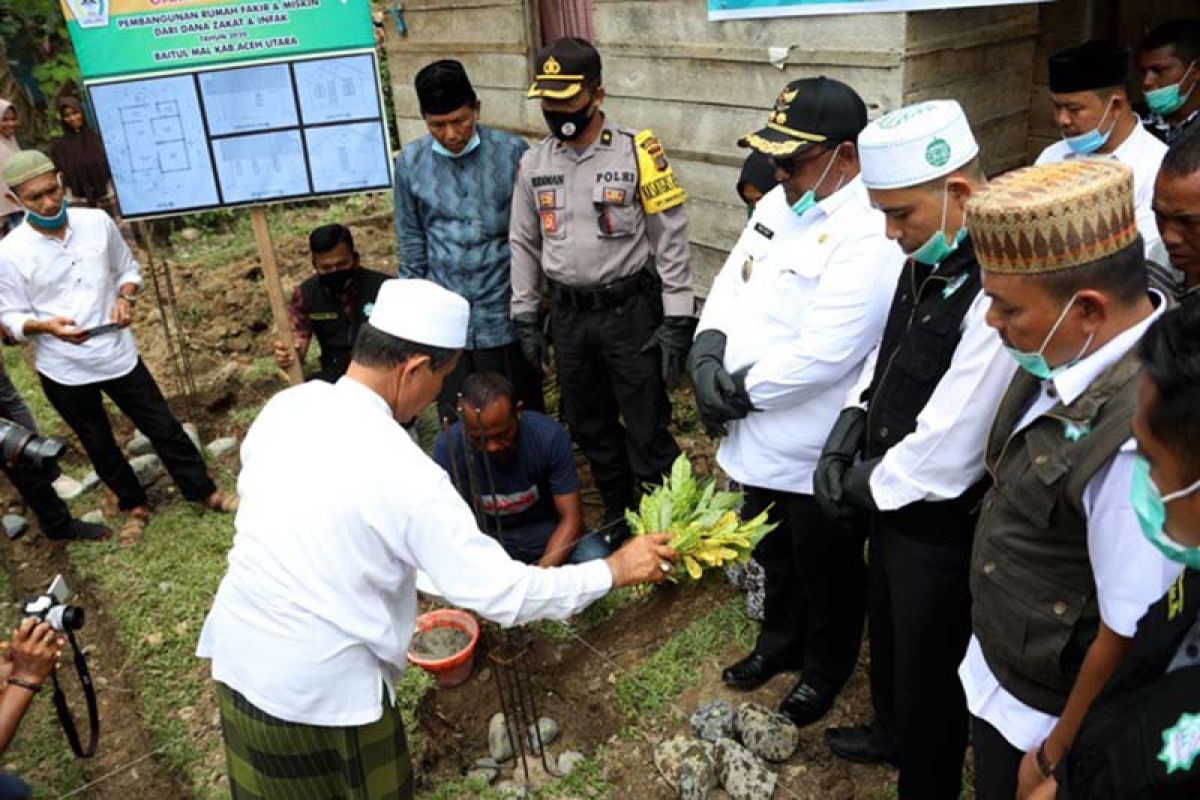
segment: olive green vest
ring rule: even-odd
[[[1087,548],[1087,524],[1083,496],[1088,483],[1130,437],[1140,364],[1134,348],[1104,372],[1068,407],[1060,402],[1019,432],[1012,433],[1040,389],[1040,381],[1020,369],[1001,402],[987,443],[986,464],[994,482],[984,501],[976,533],[971,572],[973,627],[988,665],[1003,687],[1022,702],[1047,714],[1059,716],[1100,623],[1097,594]]]

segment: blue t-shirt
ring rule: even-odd
[[[569,434],[560,424],[543,414],[525,410],[520,418],[516,453],[507,465],[494,458],[489,460],[496,493],[491,492],[481,452],[469,447],[485,514],[491,515],[494,508],[498,513],[502,529],[506,531],[549,522],[557,524],[558,516],[553,500],[554,495],[571,494],[580,488]],[[456,487],[465,500],[470,504],[470,489],[466,468],[463,431],[461,420],[437,437],[432,457],[454,481],[456,468],[458,473]],[[453,462],[450,453],[451,442],[453,447]]]

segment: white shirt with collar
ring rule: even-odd
[[[881,336],[904,253],[885,237],[882,213],[872,208],[861,180],[857,177],[798,217],[792,210],[780,185],[763,197],[712,286],[697,331],[716,329],[726,334],[725,367],[731,374],[748,368],[745,387],[757,411],[729,424],[729,434],[720,444],[717,461],[730,476],[742,484],[788,492],[810,494],[817,459],[863,361]]]
[[[0,241],[0,322],[19,341],[25,341],[24,324],[31,320],[44,321],[59,316],[73,319],[78,327],[86,329],[108,324],[122,284],[142,284],[138,265],[112,219],[103,211],[85,208],[69,208],[66,234],[60,239],[39,232],[24,222]],[[59,384],[75,386],[123,377],[135,368],[139,357],[130,327],[115,332],[95,336],[80,344],[68,343],[48,334],[34,336],[36,370]]]
[[[315,382],[285,390],[272,398],[254,422],[242,446],[238,492],[241,499],[229,564],[201,633],[197,655],[212,659],[212,675],[269,714],[296,723],[326,726],[359,726],[380,719],[384,686],[394,701],[394,682],[403,670],[417,612],[416,573],[423,569],[446,600],[508,626],[544,617],[565,618],[609,591],[612,575],[604,560],[544,570],[511,560],[495,540],[483,535],[444,471],[408,437],[381,396],[346,376],[336,384]]]
[[[1134,182],[1134,199],[1136,223],[1143,240],[1146,257],[1150,258],[1161,238],[1152,206],[1155,179],[1168,147],[1142,126],[1141,121],[1137,120],[1132,132],[1111,154],[1095,154],[1087,156],[1079,156],[1073,153],[1064,139],[1045,148],[1036,160],[1035,165],[1059,162],[1075,158],[1114,158],[1132,169]]]
[[[1132,637],[1147,608],[1161,597],[1180,572],[1181,566],[1167,560],[1143,537],[1129,497],[1136,443],[1132,438],[1088,481],[1083,497],[1087,528],[1087,548],[1096,584],[1100,615],[1105,625],[1121,637]],[[959,672],[971,714],[994,726],[1010,744],[1025,753],[1037,747],[1051,732],[1059,719],[1028,706],[1004,689],[986,663],[979,641],[973,635]],[[1091,355],[1042,382],[1042,388],[1013,432],[1022,430],[1061,401],[1069,406],[1105,371],[1131,350],[1166,307],[1160,295],[1158,308],[1148,318],[1113,338]]]

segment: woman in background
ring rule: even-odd
[[[20,149],[16,137],[19,121],[15,107],[7,100],[0,98],[0,172],[13,153]],[[23,220],[23,213],[20,206],[8,196],[9,188],[0,177],[0,238]]]
[[[104,210],[116,219],[117,211],[109,167],[100,137],[87,123],[80,100],[68,96],[60,99],[58,104],[63,126],[63,134],[52,142],[51,156],[55,165],[60,172],[71,204]]]

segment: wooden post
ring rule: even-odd
[[[286,304],[265,211],[262,206],[255,206],[250,209],[250,219],[258,248],[268,296],[275,325],[277,338],[294,354],[296,350],[290,327]],[[303,374],[298,358],[293,358],[292,365],[286,370],[291,384],[299,384],[303,382]]]

